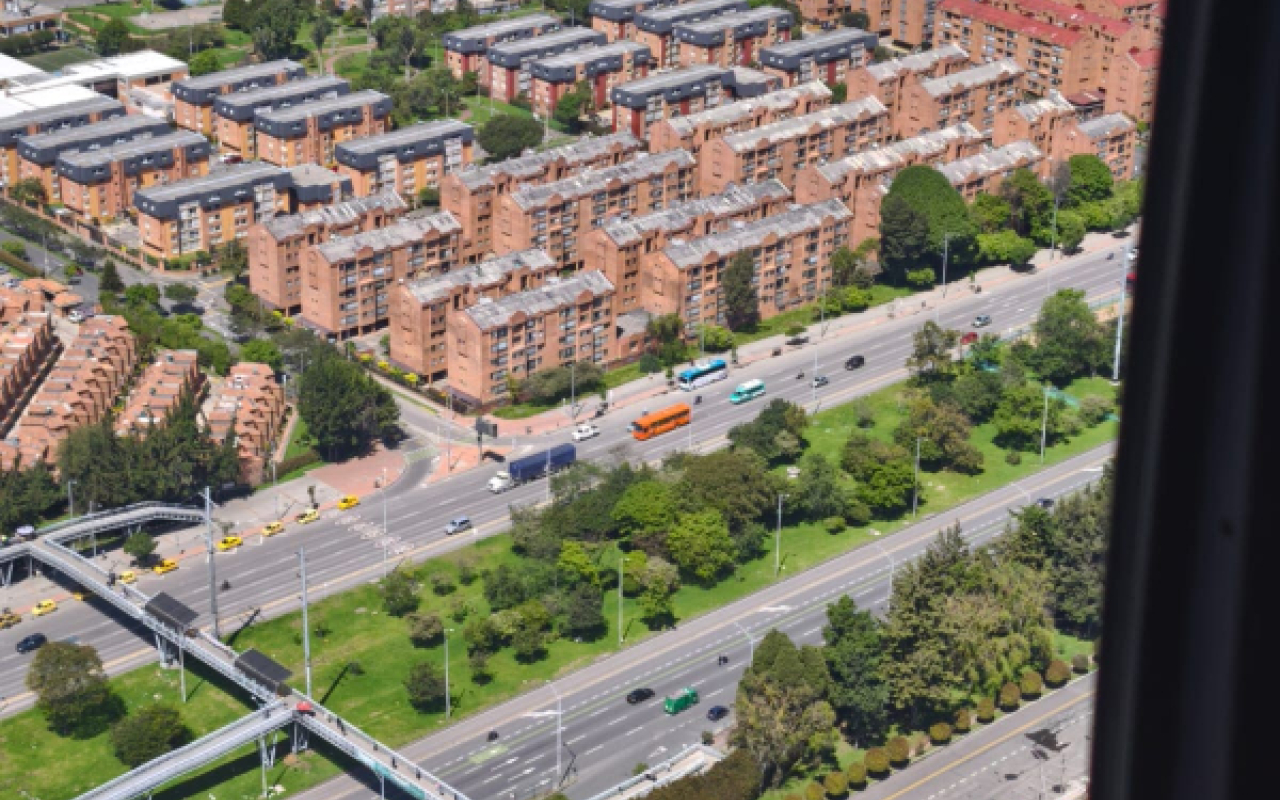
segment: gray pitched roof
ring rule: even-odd
[[[615,286],[599,271],[586,271],[564,280],[554,279],[541,287],[509,296],[490,302],[482,302],[464,311],[482,331],[509,324],[514,315],[521,312],[530,317],[537,316],[575,303],[584,291],[598,296],[612,292]]]
[[[779,180],[773,179],[760,183],[740,186],[731,185],[722,193],[699,198],[659,211],[627,220],[610,222],[603,226],[602,231],[620,247],[639,241],[647,234],[654,231],[676,231],[684,229],[698,218],[709,215],[718,219],[724,219],[758,206],[767,201],[779,201],[790,197],[791,193]]]
[[[880,82],[904,72],[919,73],[932,70],[937,63],[949,58],[968,58],[968,53],[956,43],[947,43],[942,46],[919,53],[867,66],[867,70],[876,81]]]
[[[542,249],[528,249],[507,254],[472,265],[459,268],[438,276],[408,281],[404,285],[420,303],[428,303],[448,297],[454,288],[466,285],[477,287],[491,286],[501,283],[511,273],[523,268],[533,270],[554,269],[558,263]]]
[[[925,92],[936,98],[956,93],[961,90],[992,83],[1004,77],[1022,75],[1025,71],[1012,57],[978,66],[942,77],[923,81],[921,85]]]
[[[1020,167],[1027,166],[1040,160],[1044,155],[1028,141],[1018,141],[989,151],[942,165],[937,169],[953,184],[960,184],[981,176],[988,176],[1012,171]]]
[[[1092,139],[1104,138],[1118,133],[1136,129],[1135,123],[1122,113],[1112,113],[1078,124],[1084,134]]]
[[[618,147],[624,150],[637,151],[643,149],[642,143],[628,131],[597,137],[584,137],[571,144],[527,155],[482,167],[470,166],[457,174],[462,183],[473,191],[480,188],[493,185],[495,175],[509,175],[517,178],[538,176],[547,165],[561,159],[571,165],[589,162]]]
[[[693,133],[697,127],[705,124],[726,125],[752,117],[757,108],[784,109],[791,107],[801,98],[806,97],[831,98],[831,91],[822,81],[813,81],[789,88],[765,94],[758,97],[722,105],[684,116],[670,119],[665,122],[682,135]]]
[[[546,204],[554,197],[565,199],[577,199],[605,189],[613,180],[629,185],[663,173],[672,165],[683,168],[693,168],[697,162],[687,150],[677,149],[662,153],[639,156],[630,161],[604,168],[586,170],[575,176],[546,184],[523,186],[511,194],[512,200],[523,209],[536,208]]]
[[[985,136],[974,126],[966,122],[936,131],[929,132],[880,147],[853,154],[819,167],[818,171],[829,181],[836,182],[847,173],[880,170],[906,163],[908,154],[917,154],[928,156],[944,152],[951,142],[962,140],[973,142],[985,141]]]
[[[340,203],[308,210],[298,214],[278,216],[264,223],[265,228],[276,241],[303,234],[307,228],[317,225],[337,225],[350,224],[372,209],[379,208],[386,210],[401,210],[407,208],[405,201],[394,190],[386,190],[382,192]]]
[[[461,226],[451,213],[445,211],[431,216],[400,220],[386,227],[349,236],[336,238],[316,246],[313,250],[330,263],[353,259],[363,248],[370,248],[376,252],[386,251],[418,242],[441,233],[461,232]]]
[[[887,115],[888,110],[878,98],[870,95],[854,101],[816,111],[812,113],[773,123],[751,130],[728,135],[722,138],[726,145],[735,151],[753,150],[767,142],[771,143],[787,140],[807,133],[816,126],[831,127],[855,121],[870,116]]]
[[[674,242],[666,247],[663,252],[679,268],[683,269],[702,264],[707,255],[714,253],[729,256],[761,245],[769,235],[785,238],[819,228],[826,217],[834,217],[837,222],[852,219],[852,214],[839,199],[831,199],[818,203],[793,207],[778,215],[757,222],[735,224],[730,230],[687,241]]]

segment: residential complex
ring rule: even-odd
[[[1061,95],[1056,93],[1048,97],[1009,108],[998,115],[991,142],[998,147],[1018,141],[1028,141],[1045,156],[1038,171],[1042,180],[1052,176],[1054,164],[1064,164],[1072,155],[1087,154],[1097,155],[1110,167],[1116,179],[1132,178],[1138,127],[1124,114],[1112,114],[1081,121],[1074,106]]]
[[[794,186],[796,174],[807,165],[825,163],[856,151],[888,142],[892,134],[888,110],[878,99],[872,96],[738,133],[729,134],[711,141],[703,148],[700,167],[699,185],[703,193],[718,192],[735,183],[755,183],[776,178],[785,185]]]
[[[728,230],[686,240],[675,240],[666,246],[655,261],[649,292],[652,314],[678,313],[688,324],[725,323],[725,302],[722,289],[723,272],[737,254],[749,253],[755,265],[754,284],[757,290],[761,318],[769,318],[792,306],[816,300],[823,286],[830,286],[830,258],[835,249],[849,245],[848,232],[849,210],[838,200],[829,200],[804,206],[794,205],[783,212],[751,223],[734,222]]]
[[[266,466],[285,422],[285,400],[284,389],[269,366],[257,363],[242,362],[232,366],[225,380],[214,382],[202,411],[212,440],[221,444],[231,437],[236,446],[240,469],[239,480],[246,485],[258,485],[268,478]]]
[[[532,249],[513,252],[432,277],[409,280],[399,284],[392,290],[390,344],[390,358],[397,366],[423,376],[433,383],[446,379],[448,372],[447,336],[457,316],[484,299],[495,300],[542,286],[548,278],[559,274],[559,265],[541,249]]]
[[[630,133],[617,133],[599,137],[587,137],[571,145],[534,153],[479,168],[474,167],[446,176],[441,187],[441,206],[459,220],[464,230],[463,261],[471,264],[495,254],[493,242],[493,218],[499,199],[524,186],[552,183],[582,171],[609,167],[621,163],[644,150],[643,143]]]
[[[525,185],[497,199],[493,222],[493,246],[499,254],[540,247],[565,267],[576,267],[582,263],[581,236],[613,217],[646,214],[692,198],[697,194],[696,160],[685,150],[674,150],[640,157],[611,167],[584,170],[571,177],[542,185]]]
[[[303,257],[301,321],[323,334],[342,339],[371,332],[386,326],[389,316],[391,290],[399,281],[447,273],[457,265],[461,239],[461,225],[448,211],[430,216],[403,218],[389,225],[318,243],[308,248]]]
[[[971,122],[981,130],[991,130],[998,113],[1023,101],[1025,71],[1012,58],[1002,60],[921,82],[910,82],[904,87],[900,110],[894,119],[895,134],[905,138],[966,121]]]
[[[52,316],[44,310],[44,305],[39,295],[20,289],[0,288],[0,442],[16,422],[27,402],[38,386],[41,378],[62,347],[54,333]],[[4,454],[4,445],[0,443],[0,460]]]
[[[1157,77],[1161,52],[1155,48],[1140,49],[1135,48],[1117,56],[1113,64],[1103,107],[1106,113],[1123,113],[1137,121],[1148,125],[1153,119]]]
[[[786,209],[792,193],[778,181],[771,180],[751,185],[731,186],[723,193],[706,196],[673,205],[664,210],[626,220],[618,219],[587,233],[583,238],[583,269],[602,272],[618,289],[614,308],[619,314],[650,309],[657,255],[675,239],[695,238],[725,231],[737,222],[752,222],[776,215]]]
[[[679,22],[673,28],[679,63],[683,66],[710,64],[723,67],[746,66],[759,60],[762,48],[789,41],[793,19],[789,12],[769,5],[746,11],[722,14],[698,21]]]
[[[194,350],[163,351],[153,363],[149,364],[133,385],[121,412],[113,419],[116,435],[145,437],[153,428],[163,424],[170,413],[185,399],[197,400],[205,387],[205,378],[199,368],[198,355]]]
[[[1014,171],[1024,168],[1035,170],[1043,155],[1035,146],[1023,140],[940,166],[939,170],[957,190],[967,202],[971,202],[979,193],[996,194],[1000,183]]]
[[[605,44],[607,40],[604,34],[587,28],[573,27],[552,33],[492,46],[488,50],[486,56],[489,63],[489,78],[488,83],[490,97],[506,102],[521,96],[528,98],[531,93],[531,82],[530,65],[539,60],[588,47]]]
[[[23,137],[18,144],[19,178],[40,180],[51,202],[59,202],[61,189],[57,168],[58,157],[65,153],[87,151],[146,138],[168,134],[172,129],[165,120],[136,115],[128,115],[114,118],[93,124]]]
[[[613,114],[613,127],[615,131],[627,131],[642,138],[653,123],[676,116],[685,116],[718,106],[727,101],[729,91],[725,85],[730,73],[726,69],[715,66],[699,66],[665,72],[617,86],[612,90]]]
[[[277,85],[306,77],[306,67],[291,60],[279,60],[225,70],[174,82],[171,89],[175,103],[174,121],[180,127],[209,136],[215,134],[214,103],[217,98],[226,94],[251,91]]]
[[[302,312],[302,265],[305,254],[310,248],[329,240],[386,227],[406,212],[408,207],[400,195],[390,189],[339,203],[326,205],[296,214],[280,215],[249,227],[247,238],[250,288],[266,307],[292,316]]]
[[[636,31],[634,20],[637,13],[655,8],[678,5],[678,0],[592,0],[588,7],[588,11],[593,28],[605,34],[610,42],[632,40]]]
[[[648,130],[650,152],[661,152],[673,149],[685,149],[698,158],[707,142],[730,134],[754,129],[776,122],[809,114],[829,106],[832,93],[821,80],[770,93],[757,98],[741,100],[688,115],[657,121]]]
[[[119,101],[92,92],[90,97],[58,102],[52,105],[43,107],[23,107],[15,113],[8,115],[0,114],[0,180],[6,184],[16,183],[20,179],[18,144],[22,137],[48,133],[70,128],[75,128],[124,116],[127,110]],[[63,92],[59,94],[75,94],[75,92]]]
[[[619,42],[581,49],[531,62],[529,70],[532,80],[530,86],[530,97],[534,112],[547,117],[553,115],[560,99],[575,89],[579,83],[586,83],[591,93],[591,105],[595,108],[602,108],[608,105],[611,91],[614,86],[644,77],[648,74],[651,56],[647,46],[629,41]]]
[[[447,65],[455,78],[460,79],[468,72],[477,73],[481,85],[489,85],[488,63],[485,57],[489,47],[507,42],[530,38],[560,30],[561,24],[556,17],[545,14],[532,14],[446,33],[441,38]]]
[[[259,112],[268,112],[279,109],[287,109],[303,104],[344,95],[350,93],[350,84],[342,78],[326,76],[302,79],[254,90],[219,96],[214,100],[215,134],[222,152],[235,154],[247,159],[257,157],[255,120]]]
[[[292,107],[258,111],[254,121],[258,157],[264,161],[283,167],[317,164],[328,165],[334,163],[334,147],[342,143],[378,135],[386,131],[394,102],[391,97],[376,91],[365,90]]]
[[[507,376],[522,380],[537,371],[582,361],[604,364],[611,358],[617,339],[612,311],[614,287],[600,272],[588,271],[567,279],[548,280],[543,286],[494,300],[484,299],[457,315],[446,338],[450,394],[470,405],[491,404],[509,395]]]
[[[954,44],[946,44],[927,51],[858,68],[851,73],[847,82],[849,97],[875,96],[883,102],[896,120],[901,114],[907,86],[914,85],[926,80],[944,77],[972,67],[967,51]]]
[[[829,83],[844,83],[852,72],[866,64],[877,45],[877,36],[855,28],[845,28],[826,33],[813,35],[800,40],[770,45],[761,49],[758,59],[766,73],[779,76],[787,87],[819,80]]]
[[[86,220],[107,220],[125,216],[132,208],[136,190],[208,174],[212,144],[203,136],[187,129],[124,142],[93,149],[62,152],[55,163],[59,189],[57,193],[65,208]]]
[[[1114,113],[1080,123],[1078,127],[1082,137],[1080,141],[1082,145],[1082,153],[1096,155],[1111,168],[1114,180],[1127,180],[1133,178],[1135,173],[1135,150],[1137,143],[1137,125],[1125,114]]]
[[[685,4],[653,7],[635,13],[633,21],[634,29],[631,38],[649,47],[657,68],[670,68],[680,64],[680,44],[675,34],[677,24],[699,22],[717,16],[734,12],[744,12],[749,10],[748,0],[696,0]]]
[[[338,172],[352,179],[354,195],[361,196],[391,190],[412,199],[424,188],[438,188],[446,175],[459,171],[471,163],[475,129],[471,125],[451,120],[441,120],[413,125],[393,131],[344,142],[334,147],[334,159],[338,165]]]
[[[938,0],[846,0],[842,3],[835,0],[799,0],[799,6],[805,19],[818,23],[834,24],[845,11],[865,12],[869,18],[868,30],[911,48],[927,45],[934,40],[935,18]]]

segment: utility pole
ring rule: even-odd
[[[278,488],[277,465],[274,459],[271,462],[273,485],[273,492],[275,496],[275,519],[278,521],[281,515],[280,508],[280,500]]]
[[[777,517],[777,523],[775,541],[775,578],[779,575],[780,571],[781,538],[782,520],[783,502],[787,495],[778,494]]]
[[[449,634],[453,629],[444,628],[444,670],[445,690],[446,712],[446,720],[451,717],[451,702],[450,685],[449,662]]]
[[[1049,402],[1049,388],[1047,384],[1044,388],[1044,410],[1042,420],[1042,427],[1040,449],[1040,462],[1043,466],[1047,437],[1047,417]]]
[[[950,233],[944,233],[944,257],[942,265],[942,298],[946,297],[948,287],[947,280],[947,271],[949,256],[949,240],[952,234]]]
[[[203,495],[205,502],[205,519],[210,601],[210,611],[212,618],[212,628],[214,638],[220,638],[217,598],[217,589],[215,559],[211,512],[212,501],[209,487],[205,487]]]
[[[624,566],[625,556],[621,549],[619,549],[618,574],[618,644],[621,649],[624,640],[623,629],[624,574]]]
[[[921,442],[921,438],[917,437],[914,469],[912,513],[913,518],[917,516],[918,506],[919,472]]]
[[[300,571],[301,591],[302,627],[303,649],[306,692],[308,697],[312,696],[312,675],[309,639],[309,619],[308,614],[309,608],[307,586],[305,547],[301,547],[298,553]]]
[[[1122,269],[1126,272],[1121,283],[1121,290],[1117,321],[1117,329],[1113,365],[1113,381],[1118,381],[1122,346],[1122,335],[1124,320],[1127,284],[1128,280],[1127,273],[1129,269],[1130,257],[1132,250],[1132,237],[1125,247]]]
[[[74,501],[73,488],[77,481],[73,479],[68,479],[67,484],[67,489],[69,512],[70,517],[75,517],[74,508]]]

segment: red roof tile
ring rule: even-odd
[[[1027,11],[1053,15],[1058,25],[1077,25],[1102,28],[1115,37],[1121,36],[1129,31],[1132,26],[1129,22],[1089,11],[1084,9],[1053,0],[1017,0],[1017,6]]]
[[[1145,70],[1158,68],[1160,59],[1160,48],[1151,48],[1144,50],[1131,50],[1128,55],[1139,67]]]
[[[1013,12],[1006,11],[972,0],[944,0],[938,5],[939,10],[979,20],[989,24],[1005,28],[1052,44],[1069,47],[1077,43],[1084,34],[1080,31],[1061,27],[1038,21]]]

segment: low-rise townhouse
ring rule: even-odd
[[[445,176],[460,171],[472,162],[475,129],[470,125],[452,120],[439,120],[412,125],[398,130],[344,142],[335,146],[334,155],[338,172],[350,178],[356,197],[387,191],[395,191],[407,198],[416,199],[423,188],[439,188]]]
[[[856,70],[866,65],[878,42],[876,35],[854,28],[845,28],[765,47],[759,52],[759,61],[764,71],[782,78],[784,86],[789,87],[814,81],[822,81],[833,84],[842,83]]]
[[[85,220],[101,220],[118,218],[132,211],[134,193],[140,189],[208,174],[212,145],[203,135],[186,129],[120,143],[97,149],[65,152],[58,157],[56,164],[59,186],[59,196],[65,208]]]
[[[518,97],[531,98],[533,79],[529,68],[536,61],[572,51],[606,44],[607,40],[604,34],[588,28],[574,27],[532,38],[510,42],[490,47],[486,55],[489,66],[489,96],[508,103]]]
[[[278,85],[306,77],[306,67],[289,59],[283,59],[224,70],[174,82],[171,88],[175,103],[174,121],[181,128],[210,136],[215,134],[214,104],[217,98],[227,94],[250,91]]]
[[[62,348],[54,333],[52,315],[42,310],[43,303],[28,303],[21,290],[0,289],[0,438],[10,430],[28,399],[33,394],[51,361]],[[10,306],[11,298],[17,301]]]
[[[648,132],[649,146],[652,153],[674,149],[685,149],[698,158],[703,147],[709,142],[729,134],[755,129],[772,123],[805,115],[830,106],[832,91],[819,80],[762,95],[756,98],[737,101],[689,115],[662,120],[651,126]]]
[[[559,18],[546,14],[532,14],[446,33],[441,37],[446,63],[455,78],[461,80],[467,72],[477,74],[480,85],[489,85],[488,63],[485,57],[489,47],[507,42],[532,38],[560,30],[561,24]]]
[[[211,440],[222,444],[231,438],[236,448],[240,471],[240,483],[253,486],[263,483],[267,477],[267,467],[285,419],[285,403],[284,390],[272,369],[264,364],[242,362],[231,367],[226,379],[213,389],[203,411]]]
[[[153,428],[164,425],[170,413],[184,400],[198,401],[205,388],[205,378],[199,368],[197,351],[191,350],[168,350],[160,353],[154,362],[148,365],[130,391],[122,411],[115,419],[115,433],[120,436],[147,436]]]

